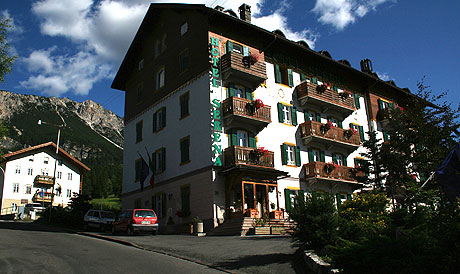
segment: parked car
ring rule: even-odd
[[[91,209],[85,214],[84,219],[84,230],[89,230],[89,228],[96,228],[102,231],[110,227],[113,223],[115,219],[115,213],[111,211],[97,210]]]
[[[31,212],[41,213],[42,212],[45,210],[45,207],[41,206],[43,205],[39,203],[29,203],[24,206],[24,214],[29,214]]]
[[[123,232],[127,233],[128,235],[132,235],[137,232],[149,232],[156,236],[158,229],[158,224],[157,217],[154,211],[150,209],[132,209],[123,211],[115,220],[112,227],[112,233]]]

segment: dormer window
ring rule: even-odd
[[[188,32],[188,23],[186,22],[182,24],[180,30],[181,36],[182,36],[186,33]]]

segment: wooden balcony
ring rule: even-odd
[[[263,156],[259,158],[256,157],[253,152],[255,149],[253,148],[237,146],[233,146],[225,149],[223,155],[224,153],[224,167],[229,167],[233,165],[243,165],[259,167],[270,168],[274,168],[274,152],[269,151],[268,155]]]
[[[34,184],[36,185],[51,186],[53,185],[54,181],[52,176],[38,175],[37,175],[34,180]]]
[[[345,166],[339,166],[331,172],[327,173],[324,168],[326,163],[320,162],[312,162],[304,165],[303,166],[305,170],[305,180],[318,179],[324,181],[344,181],[350,183],[359,184],[351,175],[350,170],[353,168]]]
[[[235,52],[229,52],[221,57],[221,72],[223,80],[237,80],[243,84],[247,84],[248,86],[256,88],[267,79],[266,72],[266,65],[264,60],[263,55],[260,55],[260,60],[253,65],[248,66],[244,64],[243,59],[243,55]]]
[[[51,202],[51,193],[44,193],[43,197],[40,196],[40,193],[36,193],[35,195],[34,193],[33,200],[35,202]]]
[[[355,105],[353,97],[344,98],[337,92],[331,89],[327,89],[321,93],[316,90],[318,85],[310,82],[305,82],[300,83],[296,88],[296,94],[298,99],[301,106],[305,106],[306,104],[311,105],[319,106],[321,108],[321,112],[326,113],[330,111],[341,113],[346,117],[352,113],[355,109]]]
[[[237,97],[233,96],[223,101],[222,106],[222,110],[224,121],[225,127],[236,127],[252,129],[255,132],[259,132],[268,125],[271,121],[271,107],[266,105],[263,107],[257,109],[251,105],[252,100]]]
[[[323,130],[323,124],[319,122],[313,121],[308,121],[300,125],[301,135],[304,145],[315,146],[325,148],[326,150],[335,149],[339,149],[344,150],[350,153],[355,150],[360,146],[360,137],[358,133],[353,134],[351,137],[346,136],[345,132],[346,130],[341,128],[335,127],[331,128],[328,130]]]

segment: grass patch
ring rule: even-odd
[[[99,209],[113,211],[117,213],[121,212],[121,199],[117,197],[111,196],[110,196],[106,198],[100,198],[94,199],[90,202],[94,209]]]

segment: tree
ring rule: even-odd
[[[2,139],[5,135],[6,137],[7,132],[7,128],[1,123],[0,124],[0,139]],[[3,155],[2,147],[0,144],[0,159],[2,159]]]
[[[0,82],[4,83],[4,76],[10,72],[13,64],[17,57],[18,56],[9,56],[9,52],[10,46],[8,43],[7,38],[7,33],[10,28],[12,28],[11,24],[11,20],[10,18],[6,18],[2,16],[0,19]]]

